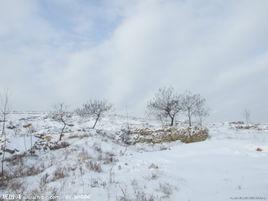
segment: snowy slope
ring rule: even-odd
[[[24,156],[22,161],[14,164],[8,163],[6,169],[12,169],[13,173],[17,171],[23,172],[28,168],[34,167],[31,171],[36,173],[32,175],[26,172],[23,176],[19,176],[11,180],[7,186],[1,188],[1,194],[22,194],[22,199],[41,196],[47,201],[52,194],[59,200],[94,200],[98,201],[141,200],[161,200],[222,201],[238,199],[246,200],[250,199],[268,199],[268,131],[252,129],[246,130],[238,130],[233,128],[227,123],[209,124],[210,138],[203,142],[187,144],[176,142],[155,145],[147,144],[141,144],[126,146],[116,142],[118,131],[128,123],[131,127],[161,127],[157,123],[146,119],[128,118],[112,115],[102,121],[97,130],[89,129],[90,123],[74,117],[73,122],[74,126],[70,127],[63,140],[71,146],[55,150],[39,150],[33,156],[29,155]],[[25,141],[22,134],[27,132],[23,125],[30,122],[36,130],[35,134],[48,134],[57,140],[60,124],[53,122],[48,118],[46,113],[40,114],[15,114],[10,117],[13,124],[17,126],[17,131],[8,130],[9,146],[19,148],[21,153],[25,150],[21,140]],[[263,151],[255,151],[260,147]],[[29,138],[25,140],[29,145]],[[34,137],[34,142],[39,140]],[[267,125],[262,125],[264,129]]]

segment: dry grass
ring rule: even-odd
[[[104,165],[105,164],[110,164],[115,162],[118,160],[115,158],[115,154],[111,152],[103,152],[105,153],[100,153],[97,159],[99,160],[97,161],[102,161]]]
[[[127,189],[122,189],[124,188],[120,187],[122,195],[117,198],[117,201],[158,201],[162,200],[160,199],[156,196],[149,194],[141,190],[134,190],[134,194],[135,195],[131,196],[127,193]]]
[[[173,128],[168,128],[164,129],[152,130],[147,128],[145,129],[138,129],[133,133],[135,133],[140,136],[139,137],[138,142],[143,143],[155,143],[153,144],[167,142],[178,141],[178,140],[184,143],[190,143],[203,141],[207,139],[209,135],[208,134],[208,129],[202,128],[185,128],[181,129]]]
[[[98,173],[102,172],[102,168],[100,163],[96,162],[89,161],[91,162],[88,162],[85,164],[87,169],[89,169],[91,171],[98,172]]]
[[[48,183],[49,183],[48,177],[50,176],[46,173],[46,174],[41,177],[40,181],[40,185],[43,186],[44,186]]]
[[[82,149],[81,152],[78,153],[78,161],[83,162],[88,161],[86,160],[92,159],[92,156],[84,149]]]
[[[66,169],[61,167],[59,167],[54,171],[52,180],[50,181],[55,181],[66,177],[67,176],[68,176]]]
[[[108,185],[107,184],[104,180],[103,182],[101,179],[92,178],[94,179],[91,179],[90,183],[90,187],[93,188],[99,188],[100,187],[104,188]]]
[[[8,185],[8,189],[12,191],[11,192],[19,194],[25,190],[24,185],[23,187],[24,183],[21,181],[17,180],[13,180],[11,181],[10,181]]]
[[[43,200],[42,194],[43,192],[41,189],[37,188],[34,189],[30,192],[29,193],[27,197],[28,197],[30,198],[26,200],[35,200],[39,201]]]
[[[10,168],[9,172],[7,172],[5,173],[6,177],[6,180],[11,179],[18,178],[22,177],[33,176],[37,175],[41,173],[45,170],[45,168],[43,164],[39,166],[35,165],[28,166],[23,164],[24,163],[20,163],[20,164],[11,168]]]

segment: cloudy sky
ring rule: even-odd
[[[106,98],[115,104],[118,111],[127,108],[130,113],[142,115],[145,108],[146,103],[158,88],[164,86],[173,86],[179,93],[188,90],[201,94],[206,98],[211,111],[211,119],[219,121],[240,119],[245,108],[250,109],[253,121],[268,121],[268,0],[206,0],[202,1],[196,0],[0,0],[0,90],[9,89],[11,94],[12,108],[19,110],[47,110],[55,103],[63,101],[72,106],[80,104],[91,98]]]

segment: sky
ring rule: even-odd
[[[190,90],[194,93],[199,93],[207,99],[207,105],[210,109],[210,119],[216,121],[230,121],[243,119],[243,110],[249,109],[252,121],[259,122],[268,122],[268,22],[268,0],[205,0],[201,1],[197,0],[0,0],[0,91],[9,90],[12,109],[19,110],[49,110],[55,103],[64,102],[74,108],[90,99],[106,99],[113,103],[117,111],[126,111],[134,115],[143,115],[146,108],[146,104],[158,89],[165,86],[172,86],[180,93]]]

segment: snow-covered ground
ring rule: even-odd
[[[127,146],[117,142],[119,131],[127,125],[134,128],[161,127],[158,123],[151,120],[125,117],[118,115],[112,115],[102,120],[95,131],[88,128],[93,124],[75,117],[72,121],[73,126],[69,127],[63,139],[70,146],[54,150],[36,150],[33,156],[28,154],[12,162],[6,162],[5,169],[13,174],[20,173],[24,176],[16,176],[5,184],[1,184],[1,191],[2,196],[21,194],[22,199],[30,198],[39,198],[43,195],[43,200],[49,200],[50,196],[54,196],[59,200],[83,200],[106,201],[143,201],[166,200],[178,201],[182,200],[191,201],[264,200],[268,200],[268,125],[260,125],[258,129],[235,129],[228,123],[217,123],[208,125],[210,138],[202,142],[186,144],[175,142],[159,144],[139,144]],[[7,129],[9,138],[8,149],[18,149],[17,154],[22,153],[30,147],[30,130],[22,126],[32,123],[33,134],[37,136],[41,134],[52,136],[52,141],[58,139],[58,134],[62,125],[51,120],[46,113],[22,113],[9,115],[10,124],[17,128]],[[38,143],[39,138],[33,136],[32,143]]]

